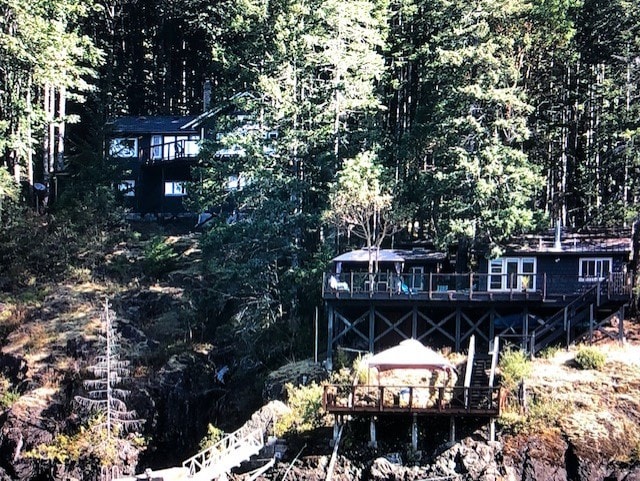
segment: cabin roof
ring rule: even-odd
[[[594,254],[603,253],[630,253],[632,249],[632,243],[630,234],[623,231],[611,232],[600,231],[596,232],[567,233],[563,232],[558,243],[553,232],[536,235],[525,236],[513,241],[505,247],[505,253],[524,254],[547,253],[555,255],[564,254],[568,255],[590,253]]]
[[[185,128],[185,125],[189,123],[197,117],[195,116],[126,116],[117,118],[108,125],[112,133],[133,134],[158,133],[174,133],[178,134],[193,133],[198,133],[194,128]]]
[[[379,262],[394,262],[417,261],[440,261],[446,259],[446,254],[442,252],[423,249],[415,249],[411,250],[405,249],[380,249],[373,253],[373,259]],[[352,251],[346,252],[334,258],[333,262],[369,262],[369,251],[366,249],[358,249]]]

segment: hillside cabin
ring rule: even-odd
[[[138,213],[175,214],[185,211],[181,201],[187,194],[188,184],[191,180],[191,167],[195,165],[198,157],[201,134],[195,127],[185,128],[186,124],[195,120],[194,116],[179,117],[175,116],[156,116],[152,117],[120,117],[108,125],[109,130],[107,148],[108,157],[119,165],[119,189],[124,197],[125,205],[133,211]]]
[[[476,269],[463,273],[454,273],[446,253],[423,249],[382,249],[372,253],[373,261],[366,250],[347,252],[332,259],[330,272],[324,274],[323,293],[328,323],[328,364],[336,347],[374,352],[409,338],[421,340],[432,346],[449,346],[458,351],[472,334],[486,346],[497,335],[533,353],[552,343],[572,342],[581,335],[599,330],[606,333],[606,326],[616,323],[631,298],[632,281],[629,266],[632,251],[631,232],[594,231],[581,233],[555,232],[519,238],[505,247],[501,256],[493,259],[480,252],[475,253]]]
[[[183,201],[196,180],[192,176],[192,167],[202,164],[200,149],[203,140],[212,140],[219,145],[213,156],[222,159],[246,155],[245,151],[237,142],[240,138],[255,134],[263,141],[265,149],[272,149],[272,143],[277,137],[277,132],[261,127],[248,112],[248,103],[254,100],[250,94],[244,92],[234,96],[197,116],[139,116],[119,117],[107,125],[106,153],[108,158],[118,166],[119,174],[118,190],[122,193],[127,207],[134,213],[159,217],[169,217],[187,213]],[[241,189],[247,181],[240,171],[229,175],[224,187],[227,191]]]

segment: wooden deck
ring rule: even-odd
[[[590,283],[575,283],[576,276],[568,276],[539,274],[531,276],[529,288],[492,289],[488,287],[493,280],[509,275],[502,275],[479,273],[455,274],[426,274],[418,281],[405,274],[385,273],[370,274],[363,272],[351,272],[343,274],[330,273],[324,274],[323,291],[323,298],[328,301],[334,300],[345,301],[380,301],[403,302],[410,301],[436,303],[458,302],[469,303],[504,302],[532,302],[552,304],[562,304],[570,302],[596,285],[599,300],[629,300],[631,296],[631,287],[626,275],[622,273],[610,274],[611,279]],[[518,273],[505,280],[502,284],[516,286],[523,283],[517,279],[524,276]],[[419,287],[409,287],[415,284]]]
[[[323,408],[328,412],[334,414],[418,414],[428,416],[457,416],[494,417],[500,415],[500,387],[467,387],[395,386],[361,385],[348,386],[340,385],[325,385],[323,396]]]

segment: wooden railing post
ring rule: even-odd
[[[473,295],[473,272],[470,272],[469,275],[469,299],[472,299]]]
[[[353,296],[354,290],[354,273],[352,270],[350,273],[350,292],[351,296]]]
[[[430,301],[432,298],[432,294],[433,278],[433,274],[431,271],[429,274],[429,286],[428,295]]]

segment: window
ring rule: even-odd
[[[411,274],[410,283],[409,287],[410,287],[412,291],[423,291],[423,282],[424,268],[421,266],[411,267]]]
[[[179,197],[187,195],[186,188],[186,182],[180,181],[168,181],[164,183],[164,195],[167,197]]]
[[[237,191],[241,190],[245,187],[246,183],[246,178],[241,174],[237,175],[233,174],[228,177],[226,185],[226,191]]]
[[[153,135],[151,139],[151,160],[157,160],[162,159],[163,141],[163,137],[160,135]]]
[[[531,258],[512,257],[510,258],[498,258],[489,261],[488,290],[522,290],[531,289],[535,290],[536,286],[536,258]]]
[[[135,180],[122,180],[118,185],[118,190],[126,197],[134,197],[135,195]]]
[[[579,282],[596,282],[605,280],[611,272],[612,260],[611,258],[581,258],[579,265]]]
[[[111,157],[122,158],[138,158],[138,138],[115,138],[110,140],[109,149],[109,154]]]

